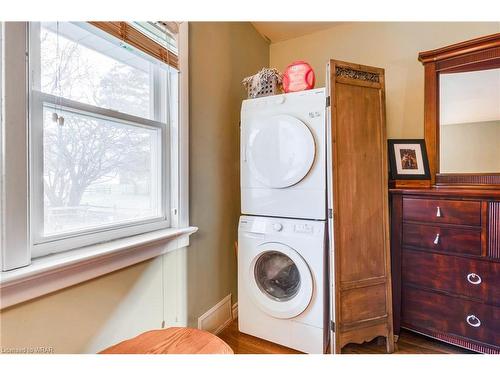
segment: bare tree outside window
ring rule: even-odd
[[[101,118],[60,107],[55,99],[55,103],[46,103],[43,110],[44,188],[44,233],[49,234],[76,230],[106,224],[156,217],[162,215],[160,194],[161,178],[161,132],[157,129]],[[152,117],[151,63],[144,64],[138,57],[130,54],[128,63],[110,57],[85,46],[84,41],[73,41],[55,33],[50,29],[42,27],[40,35],[41,57],[41,91],[46,93],[103,108],[111,109],[145,118]],[[64,124],[60,125],[52,119],[53,111],[64,117]]]

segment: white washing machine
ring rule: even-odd
[[[282,217],[324,220],[326,216],[326,165],[325,89],[321,88],[301,92],[244,100],[242,105],[241,116],[241,205],[243,214]]]
[[[239,224],[238,282],[238,315],[239,331],[307,353],[324,353],[328,341],[325,318],[326,314],[324,302],[326,297],[324,287],[327,283],[324,279],[325,251],[325,221],[319,221],[246,216],[241,216]]]

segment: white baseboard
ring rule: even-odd
[[[231,293],[225,297],[219,302],[198,318],[198,329],[204,330],[212,333],[216,335],[219,333],[231,323],[233,319],[233,310],[231,304]]]

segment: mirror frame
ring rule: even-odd
[[[429,162],[432,186],[460,187],[476,187],[496,189],[500,189],[500,173],[440,173],[439,154],[439,78],[441,74],[454,73],[500,68],[500,33],[497,33],[429,51],[420,52],[418,58],[424,66],[425,73],[424,94],[424,134]]]

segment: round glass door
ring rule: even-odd
[[[313,278],[307,263],[295,250],[281,243],[266,243],[259,246],[259,250],[250,265],[249,276],[251,294],[256,304],[259,308],[273,317],[282,318],[291,318],[300,314],[308,307],[313,295]]]
[[[276,115],[252,124],[248,139],[246,151],[250,169],[254,177],[260,182],[270,188],[283,188],[291,186],[299,182],[307,175],[313,164],[315,156],[315,144],[313,135],[307,126],[297,118],[287,115]]]
[[[298,269],[294,262],[286,255],[277,251],[270,251],[262,254],[257,260],[254,268],[256,282],[260,290],[271,298],[280,302],[287,301],[296,296],[300,288],[300,274]]]

